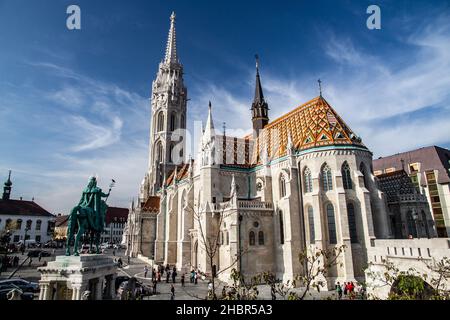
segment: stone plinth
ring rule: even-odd
[[[39,282],[41,288],[39,298],[41,300],[77,300],[88,299],[93,300],[112,299],[115,295],[115,280],[117,272],[117,265],[112,258],[101,254],[88,254],[77,256],[57,256],[55,261],[49,262],[47,266],[38,268],[38,270],[41,274],[41,279]],[[89,295],[86,294],[89,290]]]

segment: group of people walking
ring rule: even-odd
[[[357,283],[356,284],[351,281],[349,282],[344,282],[341,286],[340,282],[337,282],[335,288],[337,295],[337,297],[340,301],[342,298],[351,300],[358,299],[365,299],[365,287]]]

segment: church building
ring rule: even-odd
[[[368,249],[375,240],[393,238],[395,234],[389,216],[385,194],[379,189],[377,179],[373,173],[372,152],[321,94],[299,105],[286,114],[276,119],[270,119],[269,106],[263,94],[263,79],[258,61],[256,67],[255,92],[248,119],[253,125],[253,133],[243,137],[235,137],[216,132],[213,119],[214,105],[205,106],[206,122],[195,159],[185,160],[185,139],[180,139],[178,132],[186,128],[188,92],[183,80],[183,66],[180,62],[176,45],[175,16],[174,12],[170,18],[170,28],[165,56],[153,81],[151,104],[152,112],[149,151],[149,167],[140,187],[139,200],[131,205],[127,226],[126,242],[129,254],[148,258],[154,262],[172,265],[184,273],[194,269],[218,276],[220,280],[229,281],[230,269],[235,268],[245,276],[251,276],[261,272],[271,272],[285,282],[304,272],[297,255],[305,249],[324,249],[345,245],[345,250],[340,259],[341,264],[328,272],[327,287],[333,288],[335,281],[363,281]],[[436,234],[431,228],[423,233]]]

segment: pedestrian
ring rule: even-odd
[[[181,276],[181,284],[183,288],[184,286],[185,280],[185,276],[183,273]]]
[[[147,277],[148,269],[147,265],[145,265],[144,268],[144,277],[146,278]]]
[[[160,282],[161,282],[161,271],[158,271],[157,276],[157,281]]]
[[[348,291],[348,286],[347,282],[344,282],[344,286],[343,284],[344,288],[343,293],[346,298]]]
[[[175,282],[177,274],[176,269],[174,266],[172,273],[172,282],[175,283],[176,281]]]
[[[152,268],[152,280],[156,278],[156,273],[154,268]]]
[[[337,282],[336,286],[334,287],[336,287],[336,291],[338,295],[338,299],[341,300],[342,298],[342,288],[340,284],[340,282]]]
[[[14,267],[18,267],[19,261],[19,257],[17,256],[15,256],[13,260]]]
[[[168,270],[166,270],[166,283],[169,283],[170,273],[170,271]]]
[[[194,274],[194,282],[196,286],[198,283],[198,275],[196,271]]]
[[[153,294],[155,294],[156,296],[157,290],[157,280],[155,280],[157,279],[153,280]]]
[[[172,283],[171,288],[171,300],[174,300],[175,298],[175,289]]]
[[[194,283],[194,279],[195,271],[193,270],[191,270],[190,277],[190,283]]]
[[[29,260],[30,258],[28,265],[29,266],[33,265],[32,264],[32,259],[30,256]]]
[[[115,249],[113,249],[113,256],[115,256]]]

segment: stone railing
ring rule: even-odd
[[[273,204],[270,202],[255,201],[249,200],[250,201],[243,200],[239,200],[238,203],[238,208],[241,209],[250,209],[259,210],[273,210]]]

